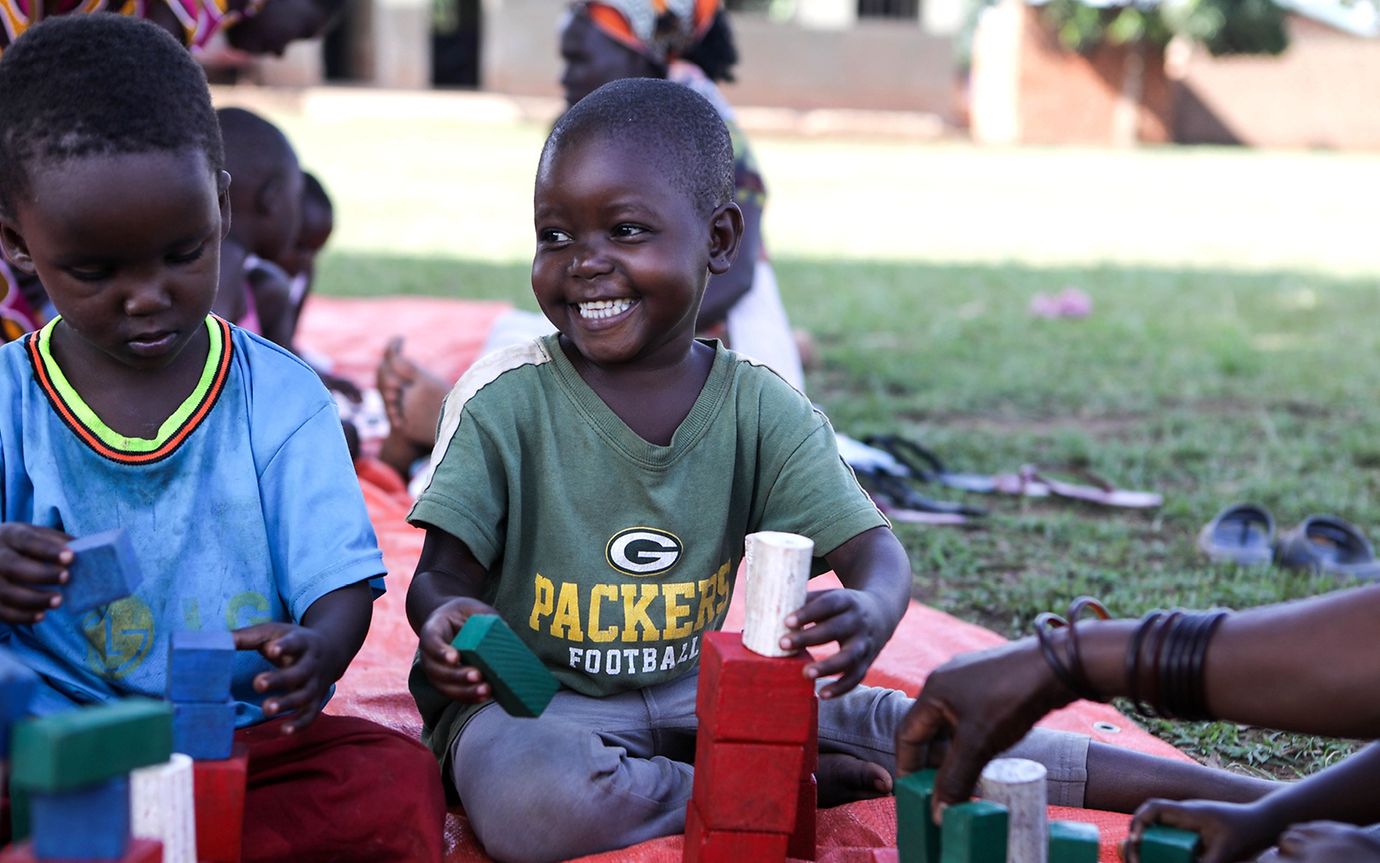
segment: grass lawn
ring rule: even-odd
[[[1208,566],[1193,547],[1195,533],[1220,507],[1242,499],[1263,503],[1286,528],[1310,513],[1334,512],[1372,532],[1380,521],[1380,327],[1380,296],[1367,190],[1380,183],[1380,157],[1178,149],[1137,153],[1021,151],[769,139],[759,147],[773,195],[767,230],[792,320],[815,335],[822,359],[808,386],[839,429],[857,436],[890,431],[924,440],[958,470],[1003,473],[1030,462],[1053,468],[1087,467],[1125,487],[1162,491],[1167,504],[1153,514],[1097,509],[1061,500],[980,499],[993,513],[981,529],[898,527],[914,565],[917,598],[1011,636],[1025,633],[1034,615],[1088,592],[1125,617],[1163,606],[1248,606],[1312,594],[1334,585],[1285,572]],[[532,309],[527,283],[529,184],[541,130],[431,119],[378,125],[302,114],[279,117],[340,201],[341,231],[322,264],[320,289],[341,295],[399,292],[508,299]],[[1213,724],[1155,724],[1156,732],[1208,762],[1291,778],[1350,752],[1351,744]],[[1031,295],[1070,286],[1092,294],[1096,311],[1084,321],[1035,321],[1025,311]]]

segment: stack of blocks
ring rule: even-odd
[[[705,862],[784,860],[787,855],[808,860],[815,858],[815,831],[817,744],[817,702],[813,685],[802,671],[811,660],[808,653],[785,657],[766,657],[746,649],[737,633],[707,632],[703,643],[696,707],[698,726],[693,794],[687,813],[684,860]]]
[[[171,638],[166,694],[173,706],[173,749],[194,758],[193,781],[195,804],[197,858],[206,863],[239,863],[242,829],[247,773],[247,754],[243,748],[234,746],[235,704],[231,696],[231,684],[236,653],[232,634],[224,631],[176,631]]]
[[[465,664],[478,668],[489,685],[495,700],[510,716],[535,717],[542,713],[558,689],[558,683],[542,662],[497,615],[470,616],[452,642]]]
[[[11,791],[18,813],[23,805],[24,818],[16,817],[16,837],[25,832],[33,839],[14,845],[0,855],[0,863],[22,863],[29,860],[118,861],[125,863],[155,863],[163,858],[160,842],[131,838],[130,770],[166,762],[171,754],[171,716],[166,704],[136,698],[22,722],[14,728]]]

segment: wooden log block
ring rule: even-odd
[[[736,633],[710,632],[705,634],[702,644],[696,706],[701,732],[707,731],[713,741],[804,744],[815,733],[817,704],[813,682],[804,676],[803,669],[812,660],[807,651],[792,657],[764,657],[747,649]]]
[[[234,660],[236,655],[233,637],[228,631],[197,631],[181,630],[173,633],[170,639],[166,693],[168,700],[176,702],[222,702],[229,698]],[[165,848],[165,858],[169,856]]]
[[[687,821],[683,852],[683,863],[782,863],[786,859],[788,839],[784,833],[771,833],[721,830],[710,830],[704,823],[692,799],[687,808]]]
[[[985,800],[1005,807],[1008,812],[1008,863],[1046,863],[1048,850],[1046,768],[1038,762],[1015,758],[999,758],[992,761],[983,769],[979,783],[980,795]]]
[[[229,759],[195,762],[193,768],[197,854],[200,863],[240,863],[248,761],[247,750],[242,744],[236,744]]]
[[[1197,856],[1197,852],[1200,841],[1196,833],[1163,825],[1156,824],[1150,826],[1143,832],[1139,847],[1139,858],[1142,863],[1193,863]]]
[[[130,843],[130,782],[128,776],[120,776],[76,789],[52,792],[34,790],[29,801],[31,833],[34,852],[40,860],[117,860],[124,856]]]
[[[932,801],[937,770],[927,769],[897,779],[894,788],[897,822],[898,856],[901,863],[939,863],[941,851],[941,827],[932,820]]]
[[[0,761],[8,761],[12,726],[19,720],[27,716],[29,704],[32,699],[38,680],[34,672],[7,651],[0,650]]]
[[[692,798],[707,829],[791,834],[799,801],[803,759],[803,748],[797,744],[760,744],[715,742],[699,736],[697,745]]]
[[[767,531],[746,536],[745,615],[743,642],[751,651],[767,656],[785,656],[792,653],[780,647],[780,639],[789,632],[784,622],[785,617],[800,608],[805,602],[814,544],[812,540],[795,534]]]
[[[235,702],[227,700],[218,703],[177,702],[172,704],[173,714],[172,722],[173,750],[187,755],[196,760],[217,760],[229,757],[233,742],[235,728],[236,708]]]
[[[123,856],[102,863],[159,863],[163,860],[161,844],[155,840],[132,839]],[[49,863],[36,855],[33,843],[26,841],[8,846],[0,851],[0,863]],[[62,863],[85,863],[85,861],[62,861]]]
[[[497,615],[476,615],[469,618],[452,643],[466,664],[479,668],[492,689],[494,699],[512,716],[539,717],[559,687],[557,681],[520,638]]]
[[[167,763],[136,769],[130,774],[131,792],[131,832],[135,837],[158,840],[163,846],[163,863],[197,863],[197,847],[195,831],[193,760],[185,754],[174,753]]]
[[[981,800],[948,806],[944,813],[941,833],[942,863],[1006,863],[1009,818],[1006,809],[1000,805]]]
[[[1050,863],[1097,863],[1099,856],[1099,831],[1096,825],[1072,821],[1054,821],[1049,823],[1048,859]]]
[[[132,543],[122,528],[118,528],[72,540],[67,546],[74,554],[74,560],[68,568],[70,580],[63,591],[65,608],[71,613],[78,614],[131,595],[142,581],[142,574]]]
[[[167,761],[172,753],[172,706],[164,702],[142,699],[127,699],[19,722],[14,731],[11,783],[35,791],[55,792],[74,789],[126,774],[134,769]]]

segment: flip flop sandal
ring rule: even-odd
[[[894,520],[911,523],[944,524],[966,524],[969,518],[986,516],[986,510],[954,502],[933,500],[916,493],[904,479],[883,473],[856,472],[860,481],[881,510]]]
[[[1274,558],[1275,523],[1271,514],[1261,506],[1248,503],[1238,503],[1225,508],[1203,527],[1197,537],[1197,546],[1214,563],[1232,563],[1243,566],[1266,565]]]
[[[949,471],[934,452],[911,440],[895,435],[879,435],[865,438],[866,444],[889,454],[906,469],[911,477],[919,481],[936,483],[955,489],[979,493],[991,493],[995,491],[995,477],[978,474],[956,473]]]
[[[1281,536],[1276,551],[1275,559],[1281,566],[1320,573],[1337,574],[1372,580],[1380,578],[1380,562],[1376,561],[1371,543],[1358,528],[1342,519],[1331,515],[1312,515]]]
[[[1123,490],[1089,471],[1081,470],[1076,472],[1088,481],[1091,485],[1078,485],[1049,477],[1033,466],[1023,466],[1022,475],[1028,475],[1034,482],[1047,486],[1050,493],[1056,496],[1098,505],[1122,508],[1143,509],[1157,508],[1163,504],[1162,495],[1151,492]]]

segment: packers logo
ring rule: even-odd
[[[635,527],[620,531],[611,538],[606,547],[606,559],[612,568],[629,576],[644,577],[665,573],[674,567],[679,560],[683,550],[680,540],[668,532],[649,527]]]

